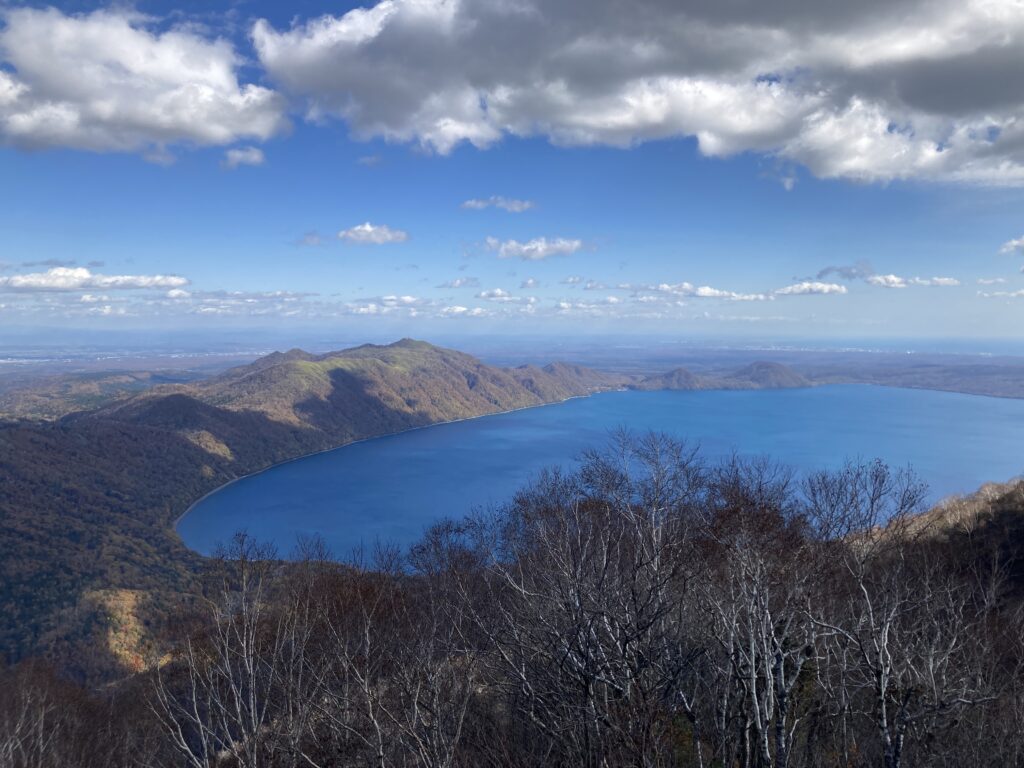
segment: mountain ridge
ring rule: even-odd
[[[126,590],[143,595],[149,621],[166,621],[174,602],[195,591],[205,561],[185,548],[172,525],[193,502],[221,485],[280,462],[366,438],[442,422],[544,404],[623,386],[624,378],[568,365],[507,369],[488,366],[470,355],[409,339],[389,345],[368,345],[317,356],[298,349],[269,355],[204,380],[165,384],[51,421],[15,421],[0,423],[0,549],[12,554],[0,561],[0,656],[10,662],[41,653],[56,659],[78,680],[95,682],[117,678],[121,656],[88,645],[114,617],[99,613],[96,590]]]

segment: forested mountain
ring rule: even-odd
[[[0,424],[0,547],[0,654],[12,661],[44,649],[83,677],[100,678],[116,673],[126,659],[79,652],[82,639],[104,638],[110,617],[104,603],[124,604],[124,589],[138,594],[132,601],[148,621],[160,620],[169,596],[191,590],[200,559],[185,549],[170,526],[196,498],[229,480],[303,454],[409,428],[561,400],[621,385],[622,379],[573,366],[555,365],[500,370],[464,354],[407,339],[385,346],[368,345],[320,356],[296,350],[274,354],[201,382],[155,386],[135,396],[49,422],[12,422]]]

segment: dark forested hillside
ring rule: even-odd
[[[231,479],[302,454],[408,428],[555,401],[619,385],[621,380],[581,368],[558,366],[501,369],[487,366],[470,356],[407,339],[386,346],[371,345],[319,356],[297,351],[278,353],[202,382],[156,386],[140,394],[51,422],[12,422],[0,424],[0,614],[0,655],[12,661],[37,652],[57,655],[65,667],[88,679],[102,679],[118,671],[131,649],[111,653],[112,622],[131,625],[143,643],[153,622],[193,585],[199,559],[185,549],[170,526],[196,498]],[[81,644],[98,638],[104,647],[81,653]]]
[[[87,692],[30,663],[0,674],[0,755],[11,768],[110,768],[360,766],[739,768],[908,768],[912,766],[1003,768],[1024,762],[1024,638],[1018,546],[1024,502],[1022,483],[994,487],[922,514],[923,487],[911,472],[865,461],[799,478],[765,459],[705,462],[695,450],[663,436],[620,434],[608,447],[588,451],[576,471],[547,471],[493,512],[437,523],[411,548],[338,563],[314,540],[289,559],[241,534],[196,582],[205,599],[183,608],[151,666],[101,692]]]

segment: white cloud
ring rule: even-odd
[[[868,275],[864,280],[869,284],[881,287],[900,289],[910,286],[955,287],[960,285],[960,280],[949,277],[936,277],[928,278],[914,277],[908,279],[894,274],[880,275]]]
[[[374,225],[369,222],[364,223],[338,232],[338,238],[354,243],[363,244],[384,244],[405,242],[408,238],[408,233],[402,230],[391,228],[385,225]]]
[[[188,280],[184,277],[169,275],[105,275],[95,274],[85,267],[55,267],[41,273],[29,273],[0,277],[0,290],[32,292],[56,292],[97,290],[178,288],[188,284]]]
[[[492,237],[487,237],[486,244],[488,249],[497,252],[499,258],[518,258],[529,261],[543,260],[553,256],[568,255],[575,253],[583,247],[582,241],[577,239],[555,238],[549,240],[543,237],[537,238],[524,242],[513,240],[500,241]]]
[[[994,298],[1011,299],[1024,298],[1024,289],[1010,292],[1006,291],[986,292],[979,292],[979,296],[986,298]]]
[[[483,291],[476,295],[476,298],[488,301],[502,303],[517,303],[530,305],[536,302],[536,299],[532,297],[520,297],[514,296],[504,289],[498,288]]]
[[[907,287],[907,280],[891,273],[887,275],[872,275],[865,278],[866,282],[872,285],[889,288],[903,288]]]
[[[1006,280],[1003,278],[980,278],[976,281],[978,285],[987,286],[1006,284]]]
[[[720,299],[731,301],[766,301],[774,298],[771,294],[759,293],[744,293],[720,289],[709,286],[696,286],[689,282],[682,282],[677,284],[662,283],[655,285],[636,285],[624,284],[617,287],[624,289],[631,290],[639,296],[643,293],[652,293],[685,298]]]
[[[444,318],[461,317],[480,317],[488,315],[485,309],[479,308],[470,308],[458,305],[444,307],[439,311],[439,316]]]
[[[870,2],[869,7],[826,3],[673,3],[660,0],[566,2],[529,4],[480,0],[383,0],[372,7],[319,17],[280,31],[261,19],[251,30],[256,51],[271,80],[305,103],[311,118],[335,116],[347,121],[355,136],[415,142],[444,154],[463,141],[484,148],[506,135],[543,136],[558,144],[626,146],[671,136],[694,136],[701,152],[715,157],[753,150],[805,165],[817,176],[876,181],[909,178],[993,184],[1024,184],[1024,91],[1018,75],[1024,62],[1024,5],[996,0]]]
[[[775,291],[775,295],[817,295],[840,294],[847,294],[847,289],[845,286],[833,283],[827,283],[815,281],[806,281],[784,287]]]
[[[1015,254],[1024,252],[1024,236],[1009,240],[1002,245],[999,252],[1002,254]]]
[[[464,201],[461,207],[465,209],[480,210],[492,207],[499,208],[512,213],[518,213],[526,211],[534,207],[534,202],[527,200],[523,200],[508,198],[501,196],[492,196],[485,199],[472,199]]]
[[[583,282],[584,278],[579,275],[571,275],[564,278],[560,283],[567,285],[577,285]]]
[[[223,166],[228,169],[235,169],[241,165],[256,166],[264,165],[265,160],[265,156],[262,150],[256,147],[249,147],[233,148],[226,151]]]
[[[241,139],[265,140],[286,128],[283,99],[270,88],[239,82],[238,73],[243,61],[226,39],[210,40],[189,26],[157,33],[151,19],[122,7],[69,16],[56,9],[22,8],[0,10],[0,64],[6,64],[7,72],[0,71],[0,141],[25,148],[69,147],[97,151],[140,151],[159,163],[172,160],[167,144],[226,145]]]
[[[501,301],[507,301],[513,298],[510,293],[500,288],[483,291],[477,295],[477,298],[488,300]]]
[[[540,283],[536,278],[529,277],[525,279],[520,283],[520,289],[531,289],[539,287]]]

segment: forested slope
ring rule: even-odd
[[[190,590],[199,562],[171,530],[172,522],[198,497],[231,479],[299,455],[413,427],[551,402],[619,385],[621,380],[581,368],[558,366],[498,369],[461,353],[406,339],[388,346],[368,345],[331,354],[277,353],[204,382],[159,386],[130,398],[50,422],[12,422],[0,425],[0,650],[11,661],[41,651],[56,654],[82,678],[109,676],[121,662],[100,652],[82,655],[78,643],[104,631],[105,617],[96,613],[96,591],[140,590],[164,607],[172,596]],[[158,619],[163,608],[141,618]]]

